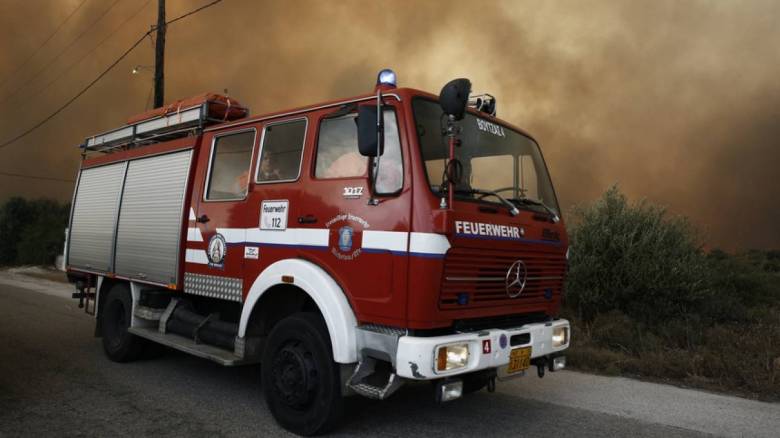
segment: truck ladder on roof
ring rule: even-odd
[[[80,147],[86,152],[111,152],[122,149],[184,137],[199,134],[205,126],[223,122],[225,119],[214,118],[209,115],[209,106],[223,103],[215,101],[205,101],[200,104],[178,109],[174,112],[128,124],[119,128],[89,137],[85,141]]]

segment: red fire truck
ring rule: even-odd
[[[261,363],[261,385],[271,413],[282,427],[304,436],[332,429],[342,414],[342,397],[356,395],[385,400],[407,381],[431,381],[436,400],[444,402],[523,374],[534,366],[539,376],[565,368],[564,352],[570,341],[569,321],[558,318],[568,257],[568,240],[551,182],[537,142],[525,132],[496,118],[496,101],[491,95],[472,95],[470,81],[458,78],[444,86],[439,96],[413,89],[396,87],[395,72],[383,69],[371,94],[260,116],[249,116],[245,107],[222,95],[203,95],[136,116],[120,128],[87,138],[81,147],[84,156],[73,199],[67,253],[67,269],[81,304],[96,317],[96,329],[109,359],[119,362],[134,360],[157,343],[229,366]]]

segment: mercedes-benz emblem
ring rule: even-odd
[[[505,279],[505,285],[507,293],[510,298],[515,298],[519,296],[525,288],[527,277],[527,268],[525,264],[522,260],[516,260],[510,267],[507,272]]]

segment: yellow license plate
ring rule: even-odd
[[[530,367],[531,353],[531,346],[527,347],[519,348],[511,350],[509,363],[507,367],[507,373],[510,374],[518,372],[523,371]]]

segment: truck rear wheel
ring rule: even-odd
[[[125,284],[116,284],[109,290],[100,315],[103,334],[103,342],[104,350],[109,359],[116,362],[127,362],[137,359],[141,354],[145,344],[144,340],[128,332],[131,320],[132,302],[129,287]]]
[[[323,320],[317,313],[298,313],[283,319],[272,329],[263,353],[261,368],[261,376],[264,396],[269,408],[275,419],[285,429],[300,435],[313,435],[326,432],[336,425],[342,413],[343,405],[339,367],[333,360],[331,342]]]

